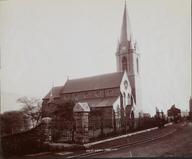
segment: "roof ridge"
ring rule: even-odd
[[[82,77],[78,78],[70,79],[67,81],[76,80],[77,80],[89,78],[93,78],[101,76],[105,76],[106,74],[106,76],[112,74],[110,75],[115,74],[123,74],[123,72],[113,72],[109,73],[101,74],[90,76]]]

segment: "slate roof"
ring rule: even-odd
[[[60,97],[60,94],[68,93],[72,93],[76,92],[93,90],[102,89],[119,87],[124,73],[122,72],[117,72],[113,73],[105,74],[94,76],[84,78],[74,79],[67,80],[64,86],[58,86],[51,88],[51,89],[49,92],[43,99],[49,99],[50,97],[51,92],[52,90],[52,98],[55,98]]]
[[[86,99],[80,100],[80,102],[84,102],[88,103],[88,105],[92,108],[107,107],[108,107],[112,106],[115,101],[116,101],[118,97],[107,97],[109,98],[104,98],[90,99]]]
[[[64,86],[59,86],[51,88],[51,90],[49,92],[43,99],[49,99],[51,92],[52,90],[52,98],[55,98],[60,97],[60,92],[63,87]]]
[[[61,91],[62,94],[66,93],[70,93],[84,91],[95,90],[99,89],[112,88],[119,87],[123,76],[123,72],[114,72],[116,73],[112,73],[100,75],[89,77],[77,79],[73,79],[67,80],[64,86]]]

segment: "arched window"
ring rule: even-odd
[[[131,65],[130,58],[128,58],[128,67],[127,65],[128,68],[129,73],[131,70]]]
[[[128,105],[131,105],[131,97],[129,93],[128,94]]]
[[[133,96],[131,96],[131,105],[133,105]]]
[[[137,57],[136,61],[137,65],[137,73],[139,73],[139,61]]]
[[[122,59],[122,68],[124,72],[126,70],[127,72],[127,65],[128,67],[127,63],[127,59],[128,58],[124,57]]]

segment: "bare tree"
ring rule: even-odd
[[[0,115],[1,130],[1,134],[2,136],[4,135],[8,135],[20,132],[24,130],[24,129],[23,112],[21,111],[7,111],[9,112],[5,112],[1,114]]]
[[[33,127],[34,127],[40,122],[42,114],[41,104],[41,100],[33,97],[34,98],[29,98],[25,96],[23,97],[22,97],[18,99],[17,100],[18,103],[21,103],[22,107],[22,111],[24,112],[25,118],[27,118],[31,120],[32,126]]]

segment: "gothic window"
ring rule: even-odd
[[[109,91],[109,95],[112,96],[113,94],[113,90],[110,89]]]
[[[95,93],[96,98],[97,97],[100,97],[100,90],[97,90]]]
[[[131,62],[129,57],[128,59],[128,70],[130,73],[131,69],[130,71],[131,66]]]
[[[136,61],[137,65],[137,73],[139,73],[139,64],[138,57]]]
[[[126,95],[124,91],[123,96],[123,100],[124,102],[123,103],[125,108],[126,102]]]
[[[129,93],[128,94],[128,105],[131,105],[131,97]]]
[[[117,117],[119,120],[120,116],[120,107],[121,106],[117,105],[116,115],[116,119]]]
[[[133,96],[131,96],[131,105],[133,105]]]
[[[127,59],[128,58],[124,57],[122,59],[122,67],[123,71],[126,70],[127,72]]]
[[[85,92],[84,94],[84,98],[88,98],[88,94],[89,96],[88,92]]]

